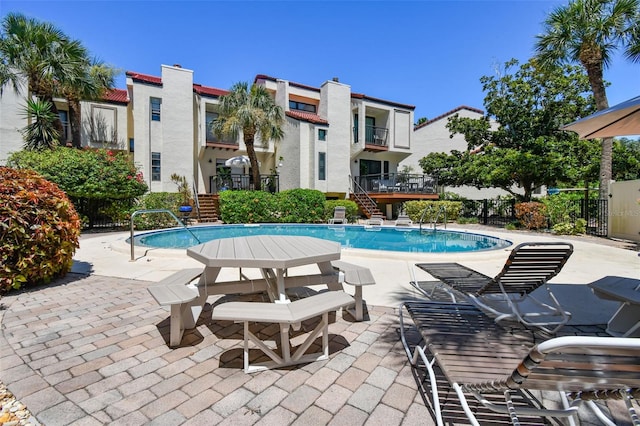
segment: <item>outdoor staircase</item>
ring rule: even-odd
[[[383,216],[383,214],[378,208],[377,204],[370,198],[366,192],[360,192],[356,193],[352,193],[350,197],[352,201],[356,202],[362,212],[364,213],[365,217],[370,218],[373,216]]]
[[[202,223],[217,222],[219,219],[218,215],[219,207],[219,199],[217,194],[206,194],[198,193],[199,216],[198,221]]]

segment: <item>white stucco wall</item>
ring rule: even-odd
[[[631,181],[613,182],[610,186],[609,212],[608,221],[608,236],[638,242],[640,242],[640,180],[633,180]]]
[[[349,175],[351,159],[350,151],[351,137],[351,90],[350,86],[329,79],[321,87],[321,95],[319,113],[320,117],[326,117],[329,123],[325,142],[318,141],[316,149],[315,161],[316,165],[318,161],[318,153],[326,146],[326,192],[335,192],[346,193],[349,189]],[[316,170],[315,177],[316,183],[318,178]]]
[[[463,135],[457,134],[451,138],[449,130],[446,127],[449,117],[457,114],[461,117],[476,119],[481,118],[483,114],[473,110],[465,108],[461,108],[453,113],[443,116],[431,123],[421,127],[413,132],[412,151],[411,155],[399,163],[399,168],[406,166],[412,166],[414,173],[422,173],[422,169],[419,164],[419,160],[424,157],[433,152],[444,152],[448,153],[453,150],[462,151],[467,151],[467,143]],[[452,192],[469,199],[481,199],[509,195],[506,191],[496,188],[487,188],[479,189],[469,186],[452,187],[446,186],[444,192]]]
[[[26,88],[24,84],[19,87],[20,93],[15,93],[11,86],[5,86],[0,97],[0,165],[5,165],[8,156],[12,152],[21,150],[24,144],[23,138],[19,130],[23,128],[27,125],[27,120],[21,114],[26,104]]]

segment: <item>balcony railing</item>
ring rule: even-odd
[[[420,194],[436,194],[438,189],[437,186],[437,179],[433,176],[417,174],[382,174],[358,176],[355,178],[361,187],[366,191],[370,193],[397,193]]]
[[[254,190],[255,186],[253,183],[253,176],[249,174],[225,174],[210,176],[210,183],[211,193],[215,194],[227,190]],[[270,174],[268,175],[260,175],[261,186],[261,190],[274,193],[279,191],[279,175]]]
[[[375,145],[382,146],[386,146],[387,144],[388,128],[372,126],[365,126],[365,144]],[[354,140],[356,143],[360,142],[359,137],[359,132],[358,127],[353,127],[354,135]]]

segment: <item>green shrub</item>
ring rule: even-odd
[[[291,189],[275,194],[277,204],[277,208],[280,213],[280,222],[287,223],[315,223],[323,221],[325,212],[325,203],[326,199],[323,193],[317,190],[303,189]]]
[[[563,223],[572,222],[572,219],[580,215],[580,208],[579,204],[572,201],[582,198],[582,194],[574,193],[567,193],[562,193],[546,197],[542,201],[545,205],[547,214],[551,225],[561,224]]]
[[[136,206],[130,211],[129,216],[136,210],[166,209],[170,210],[179,217],[179,208],[182,198],[179,193],[159,192],[155,192],[144,195]],[[142,213],[134,217],[134,223],[135,229],[141,230],[167,228],[177,226],[176,220],[167,214],[155,213],[146,214]]]
[[[477,224],[479,223],[479,219],[476,217],[458,217],[457,222],[459,224]]]
[[[324,214],[320,222],[327,223],[329,219],[333,218],[334,214],[334,210],[336,206],[341,206],[345,207],[345,212],[348,222],[352,223],[356,221],[358,215],[359,207],[354,201],[348,200],[326,200],[324,203]]]
[[[64,275],[71,269],[73,255],[78,245],[78,239],[80,232],[80,220],[73,206],[64,192],[56,185],[31,170],[17,170],[6,167],[0,167],[0,281],[0,293],[26,286],[48,283],[53,279]]]
[[[530,230],[535,229],[547,228],[547,223],[546,208],[544,204],[539,202],[524,202],[515,204],[515,216],[523,227]]]
[[[586,231],[586,220],[581,218],[576,220],[575,222],[566,222],[558,223],[552,226],[552,232],[556,234],[563,235],[569,235],[584,234]]]
[[[404,203],[403,208],[405,212],[413,222],[419,223],[422,218],[423,223],[431,223],[437,219],[440,222],[444,221],[446,215],[446,221],[456,221],[459,217],[462,206],[462,202],[458,201],[409,201]],[[441,210],[444,207],[444,215]],[[422,214],[427,210],[426,214]]]
[[[278,212],[276,194],[260,191],[242,191],[223,191],[219,193],[220,215],[221,220],[225,223],[276,223],[280,221],[281,212]]]

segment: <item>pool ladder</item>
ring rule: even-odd
[[[432,229],[435,231],[437,226],[437,223],[439,219],[441,214],[443,215],[443,219],[444,227],[446,230],[447,222],[446,210],[445,206],[440,206],[434,218],[431,222]],[[419,229],[421,233],[422,227],[425,216],[427,212],[431,212],[433,209],[432,207],[428,207],[424,209],[419,222]]]
[[[134,238],[134,217],[139,214],[154,213],[167,213],[175,219],[177,223],[193,236],[198,243],[202,243],[193,232],[187,227],[185,222],[181,221],[172,211],[165,209],[147,209],[145,210],[138,210],[134,212],[131,216],[130,221],[130,244],[131,256],[130,261],[135,261],[134,246],[135,245]]]

